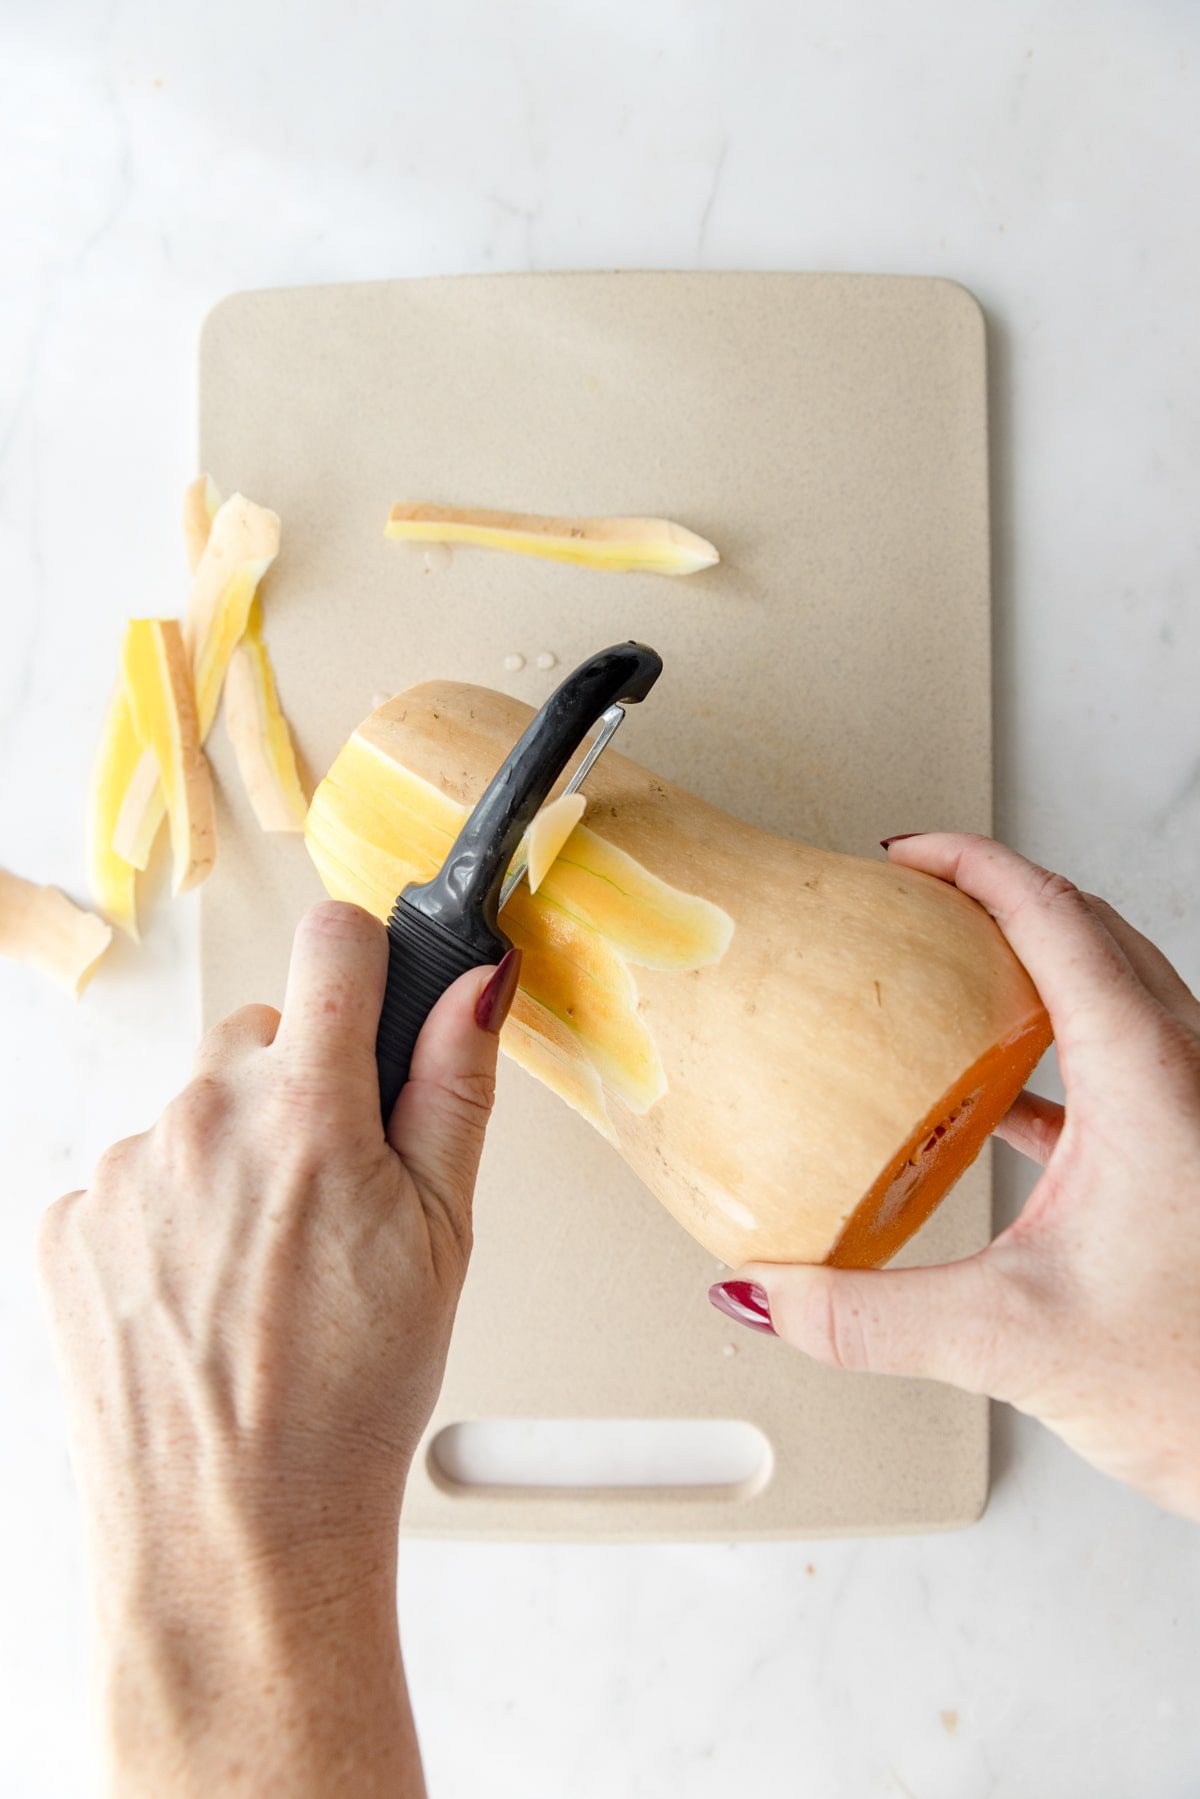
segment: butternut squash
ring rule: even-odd
[[[601,1129],[677,1220],[729,1266],[753,1259],[872,1266],[894,1255],[974,1158],[1050,1042],[1050,1025],[1033,985],[988,914],[956,889],[925,875],[816,848],[752,828],[610,750],[588,777],[588,823],[574,829],[536,894],[519,888],[502,917],[507,933],[525,949],[521,994],[502,1039],[504,1049]],[[347,743],[314,796],[305,830],[310,851],[328,891],[385,916],[397,891],[439,866],[465,814],[532,715],[525,704],[486,689],[439,681],[402,694],[373,713]]]

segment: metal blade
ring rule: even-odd
[[[602,715],[598,732],[564,789],[564,794],[571,794],[577,791],[624,719],[625,711],[621,705],[613,705]],[[527,872],[527,858],[522,850],[514,861],[502,889],[500,903],[502,909]]]

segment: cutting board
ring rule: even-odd
[[[868,856],[893,831],[990,825],[990,641],[984,323],[962,288],[935,280],[828,276],[635,273],[451,278],[233,295],[208,317],[201,342],[200,459],[225,493],[238,488],[282,515],[284,547],[263,591],[267,637],[304,763],[318,777],[358,721],[384,696],[436,676],[500,686],[537,706],[569,668],[603,645],[633,636],[662,652],[666,674],[621,730],[621,750],[758,826]],[[666,1215],[605,1142],[522,1071],[505,1065],[479,1186],[476,1243],[437,1416],[412,1474],[403,1525],[410,1532],[481,1537],[719,1539],[938,1528],[976,1519],[987,1492],[987,1406],[937,1385],[828,1372],[720,1317],[704,1297],[718,1266]],[[429,1446],[442,1427],[466,1420],[748,1420],[770,1447],[755,1475],[722,1486],[473,1487],[448,1479]],[[293,923],[320,891],[300,841],[257,831],[220,726],[211,741],[219,794],[220,860],[203,896],[202,958],[205,1020],[250,1000],[280,1001]],[[562,513],[667,515],[717,543],[721,567],[689,580],[603,573],[479,552],[429,555],[383,538],[388,506],[406,498]],[[975,1251],[989,1235],[989,1169],[981,1162],[916,1241],[912,1259],[941,1260]]]

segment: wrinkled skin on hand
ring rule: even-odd
[[[338,1699],[343,1713],[382,1679],[375,1706],[394,1744],[409,1730],[395,1629],[395,1531],[409,1463],[436,1400],[470,1248],[472,1193],[494,1089],[496,1038],[517,969],[471,971],[445,996],[428,1021],[385,1135],[373,1049],[386,969],[386,936],[376,920],[350,906],[324,904],[309,912],[296,936],[283,1013],[251,1005],[216,1026],[201,1043],[192,1080],[147,1133],[118,1144],[104,1156],[89,1187],[50,1208],[40,1238],[42,1268],[68,1400],[73,1456],[89,1523],[94,1582],[120,1791],[214,1791],[340,1791],[336,1718],[325,1741],[321,1702],[306,1691],[309,1662],[314,1689],[337,1690],[321,1646],[347,1667],[346,1634],[373,1644],[372,1663]],[[419,1791],[414,1742],[407,1763],[380,1755],[345,1791]],[[269,1741],[267,1687],[308,1720],[307,1731],[284,1721],[274,1735],[310,1764],[300,1786]],[[147,1695],[177,1661],[180,1691],[163,1692],[160,1719]],[[231,1733],[230,1682],[247,1697],[247,1715]]]

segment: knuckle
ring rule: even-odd
[[[327,900],[311,906],[301,920],[296,934],[319,943],[360,943],[374,940],[384,928],[379,920],[359,906],[346,902]]]
[[[210,1029],[201,1040],[197,1053],[197,1062],[201,1064],[220,1055],[234,1045],[257,1042],[264,1047],[272,1041],[278,1027],[280,1015],[275,1008],[261,1004],[249,1004],[235,1011]]]
[[[468,1119],[487,1118],[493,1109],[496,1086],[495,1073],[480,1071],[464,1071],[445,1078],[441,1083],[441,1091],[447,1105],[458,1114]]]
[[[252,1003],[241,1008],[231,1015],[229,1022],[243,1028],[248,1032],[273,1033],[280,1021],[280,1014],[277,1008],[266,1004]]]
[[[1081,905],[1103,927],[1115,937],[1119,945],[1127,941],[1127,934],[1133,932],[1134,937],[1140,936],[1121,913],[1105,897],[1089,892],[1080,892],[1078,896]]]
[[[807,1353],[825,1364],[847,1371],[862,1371],[869,1366],[870,1338],[859,1284],[842,1271],[832,1272],[814,1270],[809,1288],[790,1317],[786,1307],[782,1321],[786,1335]]]
[[[90,1184],[90,1190],[104,1192],[118,1186],[128,1178],[138,1146],[145,1140],[140,1137],[131,1137],[117,1142],[104,1151],[97,1162]]]
[[[1073,908],[1085,907],[1088,899],[1068,878],[1054,871],[1040,870],[1031,898],[1045,905],[1065,904]]]
[[[172,1151],[191,1158],[207,1149],[222,1126],[230,1105],[230,1095],[223,1082],[214,1075],[202,1074],[195,1077],[165,1109],[159,1125],[162,1137]]]
[[[1027,911],[1044,912],[1058,908],[1078,913],[1088,911],[1088,900],[1068,878],[1056,872],[1030,865],[1028,881],[1008,913],[1008,924]]]
[[[824,1309],[829,1359],[832,1365],[846,1371],[863,1371],[871,1366],[871,1333],[867,1322],[866,1311],[857,1294],[853,1283],[838,1283],[831,1281],[827,1283],[826,1303]]]

